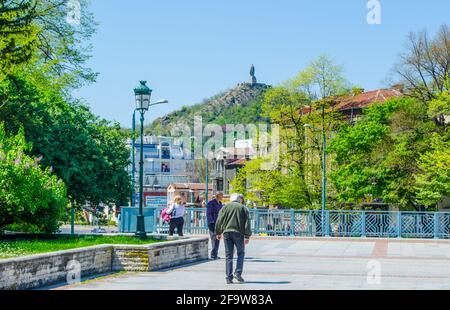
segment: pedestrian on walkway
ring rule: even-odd
[[[233,277],[240,283],[246,282],[242,277],[245,255],[245,246],[248,245],[250,238],[252,234],[251,229],[250,218],[248,210],[243,204],[244,202],[244,197],[240,194],[231,194],[231,203],[228,204],[221,209],[216,225],[216,235],[217,240],[221,240],[223,235],[225,245],[226,257],[226,278],[227,284],[233,284]],[[237,265],[234,275],[233,272],[233,256],[235,246],[237,251]]]
[[[180,196],[176,196],[171,206],[167,209],[166,213],[170,215],[171,217],[169,224],[169,236],[173,236],[176,228],[179,236],[182,237],[183,235],[184,218],[186,211],[185,204],[184,206],[183,198]]]
[[[220,240],[216,239],[216,232],[215,228],[219,213],[223,206],[222,204],[223,196],[222,192],[217,192],[214,199],[207,203],[207,219],[212,248],[211,255],[211,259],[215,260],[219,259],[218,252],[220,244]]]

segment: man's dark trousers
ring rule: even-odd
[[[211,240],[212,249],[211,254],[211,258],[216,259],[218,256],[218,252],[220,244],[220,240],[217,240],[216,236],[215,223],[211,223],[207,226],[209,226],[209,232]]]
[[[236,247],[238,256],[237,260],[237,264],[236,268],[235,275],[240,276],[242,275],[245,256],[245,250],[244,235],[240,233],[236,232],[225,232],[224,235],[224,239],[226,255],[226,274],[228,279],[233,279],[233,257],[234,247]]]

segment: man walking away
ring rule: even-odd
[[[245,254],[245,246],[248,245],[252,233],[251,231],[250,216],[247,208],[243,205],[244,201],[243,195],[239,194],[233,194],[231,197],[231,203],[228,204],[221,209],[216,225],[216,230],[217,240],[221,239],[223,233],[226,255],[226,275],[227,284],[233,284],[233,277],[240,283],[245,282],[242,277]],[[236,247],[238,256],[236,269],[233,276],[233,257],[234,247]]]
[[[207,205],[207,218],[209,231],[211,240],[212,248],[211,255],[211,259],[215,260],[219,259],[218,253],[220,242],[216,237],[216,233],[215,228],[219,213],[222,208],[223,194],[219,192],[215,195],[215,199],[211,200]]]

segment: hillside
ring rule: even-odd
[[[212,123],[221,125],[226,124],[235,124],[254,123],[262,120],[261,113],[261,100],[262,96],[270,86],[259,83],[242,83],[229,90],[205,100],[201,103],[189,107],[185,106],[179,110],[157,119],[145,129],[147,134],[160,135],[169,135],[171,128],[177,123],[185,123],[192,127],[195,115],[201,115],[203,119],[203,124]]]

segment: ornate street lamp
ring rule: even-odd
[[[143,154],[144,134],[144,115],[146,111],[148,111],[149,107],[154,105],[167,103],[167,100],[163,100],[156,102],[152,104],[150,102],[152,91],[146,84],[146,81],[140,81],[140,85],[134,89],[135,96],[136,110],[140,112],[140,151],[139,174],[139,213],[137,217],[137,225],[136,236],[142,238],[146,237],[145,223],[145,219],[143,211],[143,203],[144,199],[143,194],[143,180],[144,158]],[[134,140],[135,134],[133,130],[133,138]],[[135,128],[133,123],[133,129]],[[133,119],[134,122],[134,116]]]

